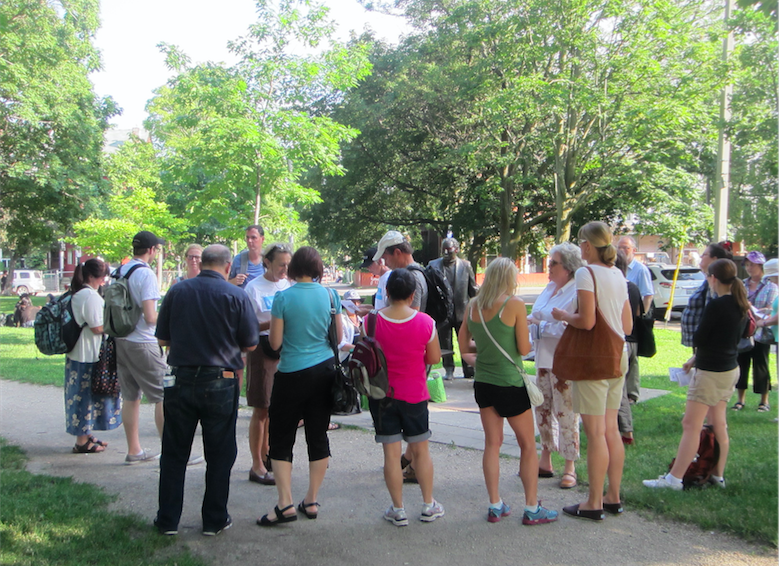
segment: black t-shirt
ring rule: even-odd
[[[732,370],[738,366],[738,343],[744,331],[746,319],[732,295],[725,295],[714,299],[710,300],[705,308],[701,321],[693,337],[693,345],[696,349],[696,356],[695,367],[707,371],[722,372]]]

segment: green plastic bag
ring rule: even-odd
[[[444,387],[444,383],[441,374],[436,371],[431,371],[427,380],[427,386],[430,397],[430,401],[434,403],[441,403],[446,402],[447,399]]]

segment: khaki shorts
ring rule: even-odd
[[[163,378],[167,370],[167,365],[161,347],[156,343],[138,343],[129,341],[125,339],[116,339],[117,367],[117,372],[123,398],[127,401],[137,401],[141,399],[141,392],[146,395],[148,402],[157,403],[163,401]]]
[[[701,403],[710,406],[714,406],[723,401],[728,402],[733,393],[740,374],[740,368],[737,367],[731,370],[723,372],[714,372],[700,369],[696,369],[688,389],[687,400]]]
[[[625,376],[627,369],[627,352],[623,351],[621,362],[622,376],[618,378],[603,380],[594,380],[574,381],[572,390],[573,412],[586,415],[605,415],[606,409],[619,410],[622,398]]]

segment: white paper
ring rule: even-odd
[[[681,368],[669,368],[669,374],[671,382],[677,382],[680,387],[688,386],[694,374],[695,369],[691,367],[690,371],[686,372]]]
[[[341,303],[342,307],[346,309],[347,311],[351,313],[355,313],[357,308],[357,306],[350,300],[345,299],[341,301]]]

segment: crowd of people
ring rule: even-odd
[[[464,376],[474,378],[474,394],[485,436],[483,470],[488,500],[486,520],[497,523],[512,513],[500,494],[499,484],[504,418],[515,433],[521,453],[519,471],[524,491],[523,525],[537,525],[557,521],[559,512],[539,505],[538,478],[555,477],[551,455],[558,452],[565,461],[559,484],[561,490],[576,487],[580,421],[587,437],[586,466],[589,484],[587,501],[563,507],[565,515],[595,521],[624,512],[620,491],[626,446],[633,443],[631,405],[639,401],[640,386],[634,322],[651,310],[653,292],[647,268],[635,259],[636,245],[632,237],[615,240],[607,223],[589,222],[579,230],[577,243],[556,244],[548,253],[549,283],[528,312],[517,294],[517,267],[509,258],[497,258],[488,264],[479,288],[469,263],[458,258],[459,244],[453,237],[443,240],[441,259],[430,263],[447,283],[453,305],[446,320],[435,320],[425,312],[433,291],[405,236],[389,230],[364,256],[362,266],[380,279],[371,305],[353,289],[343,296],[322,285],[325,268],[317,249],[274,243],[264,248],[264,230],[256,224],[246,228],[247,249],[234,257],[224,245],[186,248],[186,272],[174,282],[157,312],[161,295],[150,263],[165,242],[148,231],[139,232],[132,240],[133,257],[113,275],[125,278],[140,317],[130,335],[115,338],[120,395],[91,395],[89,380],[103,341],[103,300],[98,292],[107,275],[107,264],[94,258],[77,266],[72,285],[74,318],[85,330],[66,360],[65,399],[67,432],[75,436],[74,453],[102,453],[107,445],[92,433],[124,425],[128,465],[160,459],[159,510],[153,523],[162,535],[176,535],[182,510],[186,468],[204,459],[191,453],[196,427],[201,425],[207,472],[202,511],[203,535],[216,535],[233,525],[227,509],[231,471],[237,455],[236,423],[242,379],[246,379],[246,399],[252,411],[249,427],[250,482],[277,487],[277,504],[256,520],[263,528],[319,516],[319,492],[327,472],[330,455],[331,395],[334,380],[370,321],[373,335],[385,353],[390,394],[384,399],[369,399],[377,443],[382,444],[385,481],[391,503],[382,517],[396,526],[409,525],[402,483],[419,483],[422,501],[419,520],[431,523],[446,513],[434,496],[434,468],[429,449],[428,372],[442,357],[446,379],[454,378],[453,331],[458,341]],[[728,449],[726,406],[736,388],[740,392],[734,410],[744,409],[750,363],[754,389],[761,397],[758,411],[768,411],[768,351],[777,334],[777,261],[751,251],[744,265],[751,276],[742,283],[727,243],[709,244],[700,260],[707,279],[691,298],[682,318],[682,343],[695,349],[684,370],[695,370],[688,394],[677,458],[669,473],[643,483],[650,488],[682,489],[682,478],[695,453],[702,423],[712,424],[721,457],[709,481],[723,488]],[[560,352],[561,341],[572,332],[611,343],[610,370],[572,371]],[[307,446],[309,483],[297,506],[292,490],[293,449],[301,426]],[[161,453],[141,447],[138,431],[141,395],[154,404],[155,423],[161,436]],[[758,330],[750,348],[739,346],[752,311]],[[526,373],[523,358],[534,351],[536,381]],[[540,457],[535,446],[533,404],[541,437]],[[543,400],[531,402],[536,384]]]

